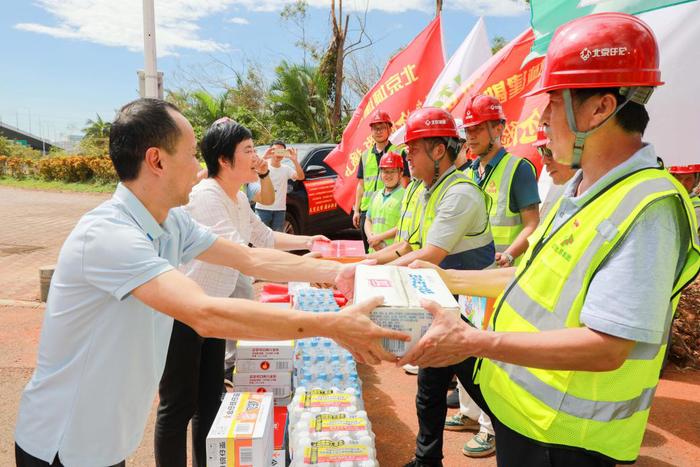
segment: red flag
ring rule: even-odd
[[[498,98],[502,104],[507,120],[506,128],[502,136],[502,142],[509,152],[521,157],[527,157],[537,166],[539,174],[541,167],[541,159],[532,145],[535,141],[540,118],[548,102],[547,94],[525,98],[521,97],[533,88],[539,79],[543,68],[543,58],[534,59],[523,66],[524,60],[530,52],[534,39],[533,29],[528,28],[485,63],[460,87],[446,107],[455,118],[463,118],[467,97],[477,94],[487,94]]]
[[[334,196],[340,207],[349,213],[354,202],[356,188],[358,181],[356,175],[361,156],[373,143],[368,122],[371,112],[377,108],[389,113],[396,126],[401,126],[412,110],[419,108],[445,65],[444,50],[442,40],[441,21],[439,15],[403,50],[390,59],[380,79],[361,101],[344,131],[341,143],[326,157],[325,162],[338,173]]]

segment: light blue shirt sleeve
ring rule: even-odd
[[[665,198],[654,203],[641,214],[617,249],[600,269],[591,282],[581,314],[581,322],[591,329],[622,338],[650,344],[661,344],[670,323],[669,304],[675,279],[685,260],[685,253],[689,239],[689,231],[680,202],[677,198]]]
[[[181,237],[182,255],[180,262],[182,264],[188,263],[205,251],[215,242],[217,236],[211,232],[208,228],[200,224],[181,208],[177,208],[171,211],[171,215],[176,219]]]

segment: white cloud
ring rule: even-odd
[[[143,50],[142,21],[142,0],[36,0],[35,5],[51,14],[56,20],[56,24],[44,24],[28,22],[15,24],[15,28],[30,32],[50,35],[57,38],[81,40],[114,47],[124,47],[134,51]],[[202,37],[198,22],[203,18],[224,12],[233,5],[239,11],[261,11],[272,12],[279,11],[291,0],[168,0],[156,2],[156,34],[159,56],[172,55],[179,49],[188,49],[203,52],[216,52],[228,50],[227,44]],[[465,10],[473,14],[492,16],[507,16],[520,14],[528,9],[522,0],[447,0],[443,6],[447,15],[450,10]],[[412,11],[434,12],[433,0],[345,0],[343,9],[348,12],[365,10],[389,13]],[[308,0],[311,7],[329,10],[329,0]],[[235,17],[227,21],[236,24],[248,24],[248,19]]]
[[[246,18],[238,17],[234,17],[227,20],[225,21],[228,23],[236,24],[241,25],[247,25],[251,23]]]
[[[143,9],[141,0],[39,0],[35,4],[55,17],[57,24],[20,23],[14,26],[21,30],[45,34],[60,38],[76,39],[109,46],[124,47],[134,51],[143,50]],[[178,48],[189,49],[205,52],[213,52],[226,50],[228,45],[201,37],[197,21],[207,16],[224,11],[235,0],[169,0],[155,3],[156,25],[156,34],[159,56],[172,55]]]

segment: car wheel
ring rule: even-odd
[[[297,220],[294,217],[290,212],[285,212],[285,218],[283,226],[283,232],[292,235],[299,235],[300,231]]]

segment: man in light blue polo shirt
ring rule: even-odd
[[[340,289],[349,290],[350,273],[337,263],[301,257],[273,250],[250,249],[219,238],[197,224],[179,206],[186,204],[198,170],[194,131],[175,106],[156,99],[140,99],[122,107],[110,131],[110,155],[121,182],[112,198],[83,216],[62,247],[50,289],[40,341],[36,369],[22,395],[15,433],[17,466],[120,466],[140,443],[168,350],[173,317],[189,325],[201,335],[243,339],[288,339],[318,335],[331,337],[350,349],[360,361],[374,363],[395,358],[381,350],[379,337],[404,339],[404,335],[376,327],[366,316],[380,301],[374,300],[346,308],[342,313],[322,315],[283,310],[246,300],[208,297],[197,284],[180,273],[175,267],[194,258],[239,269],[242,273],[270,280],[337,281]]]

